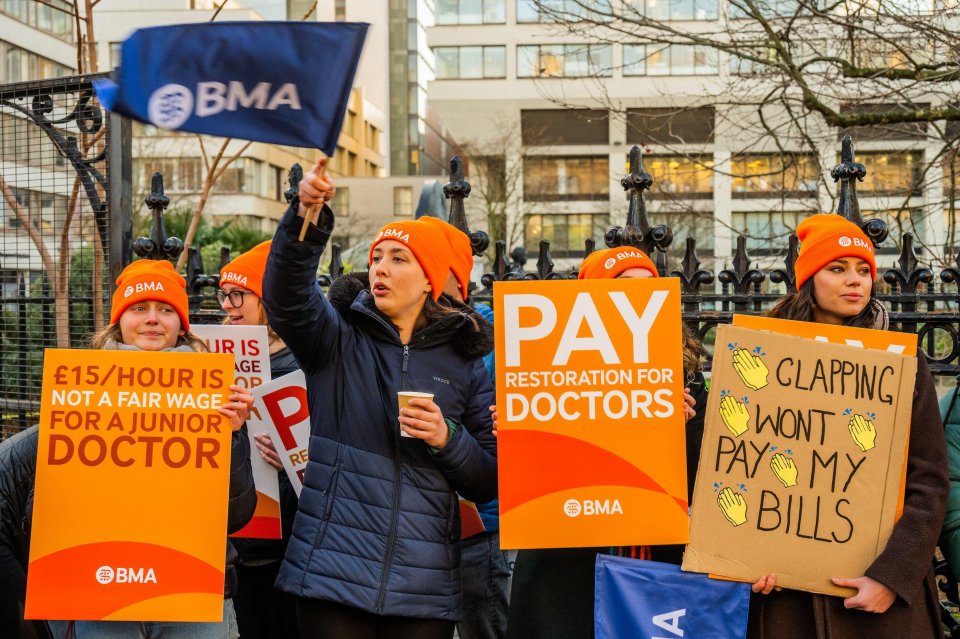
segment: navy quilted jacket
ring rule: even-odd
[[[299,596],[337,602],[377,614],[458,621],[462,613],[460,565],[460,523],[456,492],[479,503],[492,499],[497,494],[496,449],[488,406],[494,402],[493,389],[480,356],[491,346],[489,325],[480,318],[478,330],[463,312],[434,323],[414,335],[408,345],[402,344],[394,326],[378,311],[366,289],[338,309],[323,296],[316,279],[318,263],[333,226],[333,213],[325,206],[318,227],[309,227],[304,243],[297,240],[302,220],[293,214],[296,202],[283,218],[272,245],[265,274],[263,298],[270,324],[295,355],[306,375],[311,422],[308,463],[293,532],[276,584],[281,590]],[[436,452],[419,439],[399,437],[397,390],[432,392],[445,417],[460,424],[445,447]]]

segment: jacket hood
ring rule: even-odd
[[[441,336],[448,335],[454,350],[459,354],[467,358],[482,357],[492,351],[494,346],[493,327],[485,318],[468,305],[457,302],[446,295],[441,295],[440,303],[450,306],[459,312],[442,321],[415,334],[412,343],[416,343],[421,337],[426,339],[436,335]],[[332,306],[349,322],[358,323],[365,318],[372,321],[375,315],[389,326],[393,325],[376,307],[372,297],[369,293],[369,280],[366,272],[344,274],[333,281],[328,290],[327,296]]]

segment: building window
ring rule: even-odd
[[[438,0],[436,6],[436,24],[441,25],[501,24],[505,23],[505,0]]]
[[[219,193],[245,193],[260,196],[262,192],[262,177],[263,165],[261,161],[249,158],[239,158],[228,167],[214,185],[214,190]]]
[[[527,216],[525,228],[525,247],[534,260],[538,253],[540,240],[549,240],[551,253],[555,257],[583,256],[586,239],[602,237],[609,225],[609,216],[605,214],[535,214]]]
[[[655,178],[651,193],[651,197],[677,197],[699,199],[710,199],[713,195],[713,160],[707,156],[653,156],[644,158],[644,168]],[[629,170],[629,157],[626,161],[627,173]]]
[[[644,145],[655,144],[667,145],[709,143],[714,142],[715,118],[714,107],[699,107],[697,108],[663,108],[627,109],[627,143]]]
[[[772,211],[761,212],[736,212],[732,214],[733,247],[736,247],[736,235],[742,235],[746,237],[746,249],[759,254],[773,254],[781,252],[787,248],[789,235],[794,232],[798,223],[813,212],[808,211],[798,212]]]
[[[897,196],[922,196],[923,151],[898,151],[896,152],[858,152],[855,159],[867,168],[865,179],[858,186],[858,191],[861,195],[868,196],[890,195]]]
[[[20,48],[7,42],[0,40],[0,84],[31,80],[47,79],[66,76],[71,74],[73,70],[69,67],[58,63],[29,51]]]
[[[737,75],[771,75],[781,70],[783,63],[777,50],[773,45],[768,44],[752,47],[739,47],[737,49],[750,57],[745,57],[734,54],[730,54],[730,73]],[[819,73],[827,70],[827,61],[816,59],[822,57],[827,48],[827,40],[815,39],[796,39],[785,43],[789,48],[792,64],[796,66],[803,66],[804,71],[811,73]]]
[[[365,145],[370,149],[379,153],[380,149],[380,130],[374,125],[366,122],[365,135]]]
[[[716,20],[718,16],[718,0],[633,0],[632,4],[634,9],[648,18],[659,21],[669,21]]]
[[[734,198],[797,196],[815,195],[817,189],[820,172],[816,157],[809,155],[755,155],[753,156],[734,156],[731,163],[732,189]]]
[[[561,157],[549,156],[529,157],[524,158],[524,199],[528,201],[601,200],[607,200],[609,195],[609,162],[607,157]]]
[[[656,216],[657,221],[669,225],[675,238],[670,252],[680,255],[685,251],[686,237],[695,237],[698,254],[703,255],[703,251],[712,252],[715,246],[714,212],[663,212]]]
[[[359,140],[358,119],[357,114],[352,110],[348,108],[347,110],[343,129],[345,133],[355,140]]]
[[[201,191],[204,177],[201,158],[143,158],[136,161],[139,165],[138,178],[140,184],[150,184],[153,174],[158,172],[163,176],[164,190],[168,192],[179,193],[196,193]],[[228,173],[224,173],[219,182],[223,181]]]
[[[902,122],[881,124],[865,125],[843,128],[838,131],[838,141],[848,134],[859,143],[869,140],[924,140],[927,135],[927,122]],[[928,108],[931,104],[925,103],[917,103],[910,105],[891,103],[882,103],[878,104],[860,104],[842,107],[841,114],[857,114],[906,113]]]
[[[608,77],[612,75],[612,45],[568,44],[566,45],[518,45],[517,50],[517,76],[521,78],[540,77],[580,77],[591,76]]]
[[[505,78],[505,46],[471,46],[469,47],[438,47],[434,49],[436,64],[436,79],[462,79]]]
[[[524,23],[575,22],[587,20],[600,22],[610,20],[611,0],[600,0],[597,4],[599,10],[590,10],[589,3],[584,0],[516,0],[516,7],[517,23]]]
[[[539,146],[599,144],[605,145],[609,143],[609,131],[608,112],[604,110],[588,109],[523,109],[521,113],[521,129],[522,141],[525,146]]]
[[[350,213],[350,189],[345,187],[337,189],[333,203],[337,214],[342,217],[347,217]]]
[[[714,75],[718,74],[717,51],[709,47],[686,45],[624,45],[624,61],[630,63],[630,68],[625,66],[624,75],[641,75],[638,71],[641,64],[645,64],[645,75],[676,75],[681,76],[704,75]],[[629,51],[632,49],[642,49],[642,51]]]
[[[5,0],[0,2],[0,13],[5,14],[28,25],[51,34],[63,41],[71,44],[75,42],[74,23],[72,16],[73,10],[72,3],[68,0],[45,0],[41,2],[26,0]]]
[[[394,188],[394,217],[399,217],[408,218],[413,217],[413,198],[412,187],[408,186],[399,186]]]

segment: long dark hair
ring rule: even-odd
[[[414,325],[413,332],[415,333],[421,330],[431,323],[456,315],[464,315],[471,324],[475,330],[479,330],[479,324],[474,313],[466,312],[465,314],[462,309],[453,306],[447,297],[442,294],[438,300],[433,299],[432,295],[428,294],[426,300]]]
[[[814,311],[817,305],[813,277],[806,280],[796,292],[790,293],[779,300],[772,309],[766,313],[768,317],[809,322],[815,322]],[[844,320],[843,324],[847,326],[866,328],[873,328],[877,319],[878,312],[876,307],[879,303],[876,297],[876,286],[872,285],[868,302],[860,313]]]

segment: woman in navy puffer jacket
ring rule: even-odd
[[[438,230],[420,221],[404,221],[385,226],[371,245],[370,288],[359,293],[348,308],[336,309],[323,295],[315,278],[320,256],[333,229],[333,212],[324,204],[335,192],[320,163],[301,180],[299,195],[282,219],[272,245],[265,275],[263,300],[271,325],[297,357],[306,376],[311,422],[309,458],[292,535],[276,586],[298,597],[297,611],[302,637],[408,637],[420,639],[451,637],[462,608],[460,569],[460,526],[457,493],[476,502],[487,502],[497,494],[496,449],[488,406],[493,403],[493,389],[480,356],[492,347],[491,326],[476,315],[463,313],[438,301],[449,272],[449,246]],[[433,392],[435,400],[415,399],[398,415],[397,391]],[[323,206],[317,226],[309,225],[303,242],[297,239],[308,207]]]

